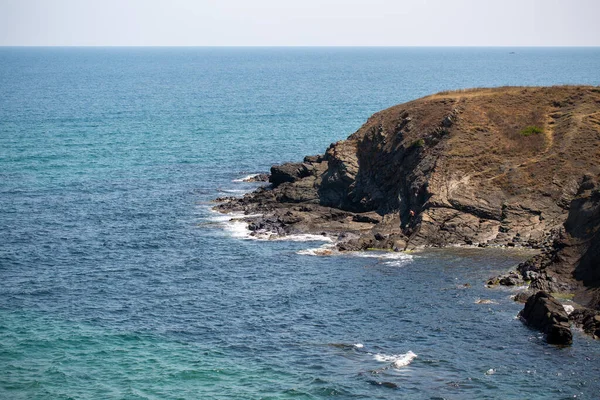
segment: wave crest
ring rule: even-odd
[[[417,356],[414,352],[408,351],[407,353],[398,355],[375,354],[374,357],[375,361],[391,363],[391,366],[395,368],[401,368],[409,365]]]

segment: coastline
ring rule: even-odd
[[[377,250],[400,252],[435,247],[485,247],[528,248],[538,250],[540,254],[521,264],[513,276],[497,278],[497,283],[513,285],[528,282],[531,289],[552,293],[571,293],[586,307],[599,308],[600,302],[586,300],[589,288],[594,288],[600,273],[591,262],[585,271],[574,275],[576,256],[587,249],[588,238],[570,246],[573,250],[569,260],[562,257],[571,233],[566,223],[573,219],[595,233],[600,225],[600,218],[582,217],[584,208],[594,207],[600,174],[596,150],[582,151],[581,143],[597,148],[600,135],[600,88],[587,86],[560,86],[556,87],[476,89],[441,93],[389,108],[374,115],[355,133],[345,140],[331,144],[324,154],[305,157],[302,162],[274,165],[269,174],[259,174],[241,179],[270,183],[240,197],[220,197],[213,210],[224,214],[237,213],[239,223],[245,223],[252,237],[270,240],[303,236],[330,242],[331,250],[327,249],[322,254]]]

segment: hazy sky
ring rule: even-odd
[[[152,46],[374,46],[600,46],[600,0],[369,0],[249,0],[0,0],[0,45],[119,46],[123,45]]]

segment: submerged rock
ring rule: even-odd
[[[513,299],[516,303],[517,302],[525,304],[527,301],[531,296],[532,295],[531,292],[525,291],[524,291],[516,294]]]
[[[367,382],[372,385],[377,386],[379,386],[393,389],[397,389],[398,387],[398,385],[392,382],[383,381],[369,380]]]

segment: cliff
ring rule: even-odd
[[[531,281],[531,289],[553,292],[570,291],[576,294],[575,301],[600,310],[600,190],[599,177],[593,177],[586,174],[575,198],[571,202],[567,218],[557,237],[550,248],[541,254],[519,265],[518,270],[522,277],[534,277]],[[577,290],[581,283],[587,290]]]
[[[375,114],[356,132],[347,139],[331,144],[323,155],[306,157],[302,162],[272,166],[269,187],[262,188],[241,198],[222,198],[216,208],[224,213],[234,211],[261,215],[244,218],[255,235],[315,233],[333,237],[339,250],[378,248],[402,250],[432,246],[469,245],[527,246],[556,252],[556,240],[564,231],[563,224],[581,226],[580,219],[598,218],[580,210],[586,188],[600,173],[600,87],[578,86],[554,87],[511,87],[444,92],[392,107]],[[565,261],[555,269],[563,274],[578,266],[574,278],[588,282],[598,282],[597,258],[598,246],[581,244],[591,241],[576,229],[571,229],[572,244],[563,252]]]

